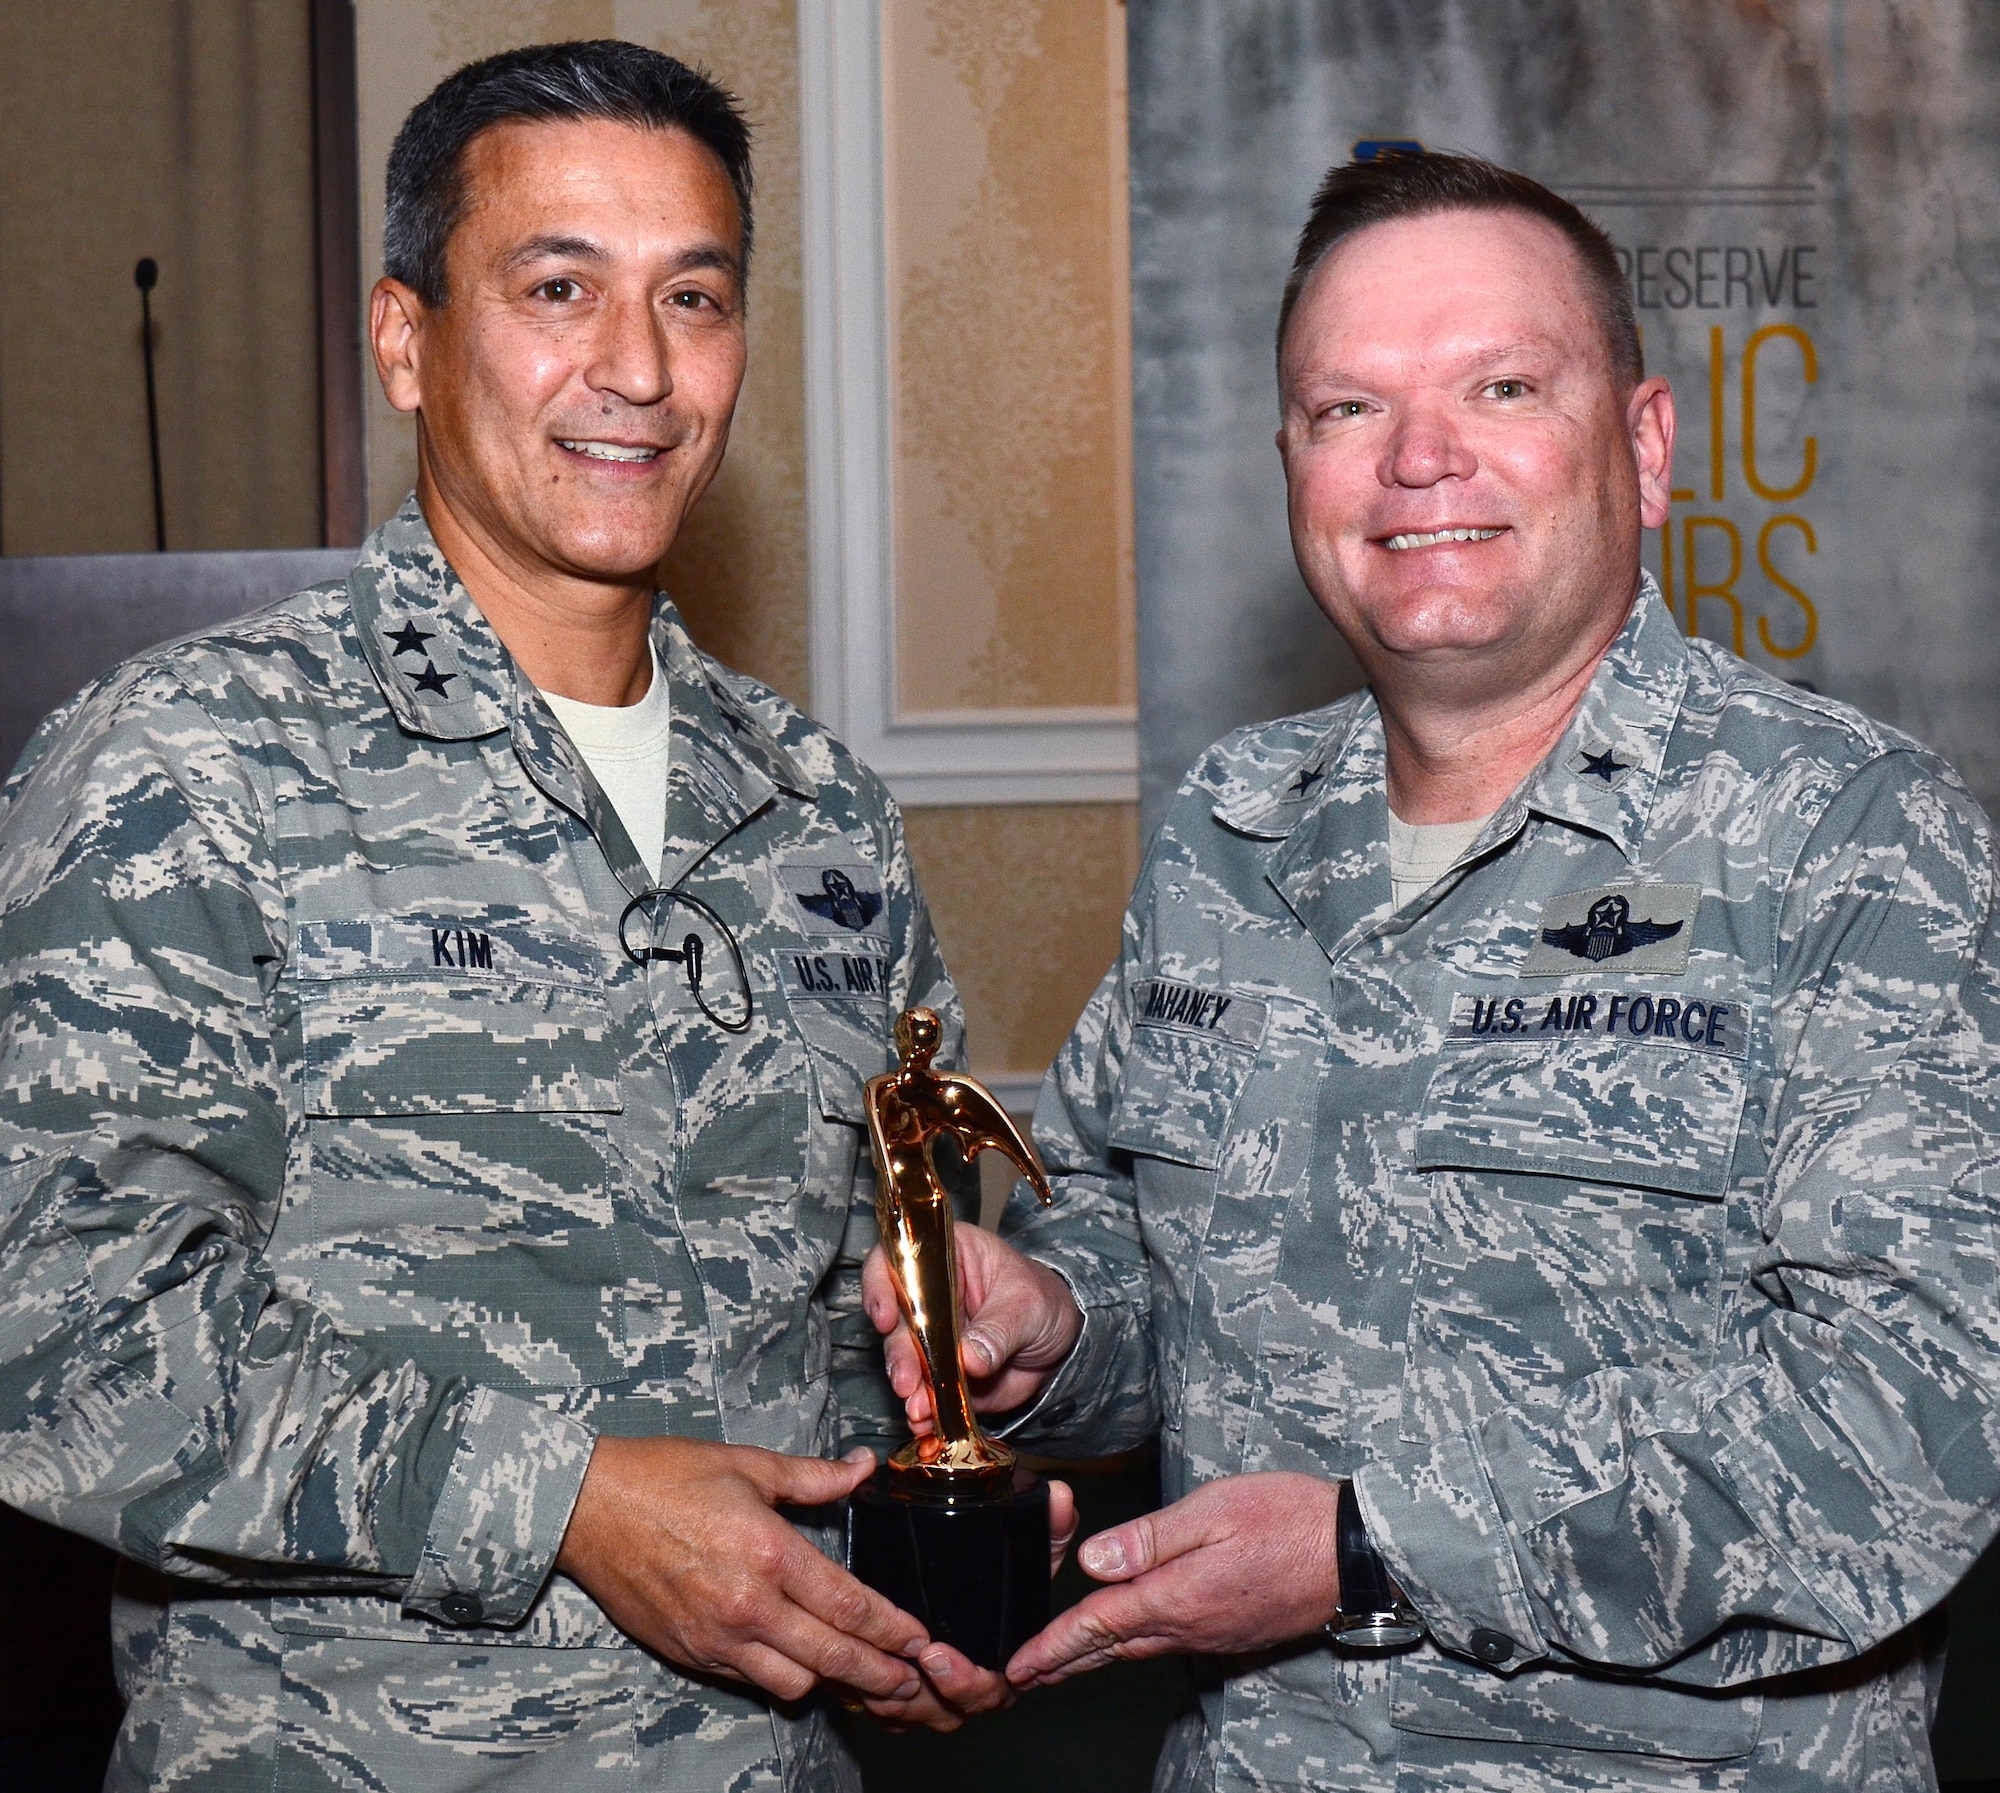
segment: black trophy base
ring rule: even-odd
[[[1011,1488],[953,1497],[901,1486],[885,1464],[849,1499],[846,1560],[853,1575],[923,1623],[931,1638],[952,1645],[975,1663],[996,1671],[1049,1621],[1049,1494],[1044,1478],[1017,1467]]]

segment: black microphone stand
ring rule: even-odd
[[[153,333],[150,311],[150,294],[158,279],[158,264],[149,257],[139,260],[133,275],[142,301],[142,336],[156,549],[165,552],[166,539],[153,347]]]

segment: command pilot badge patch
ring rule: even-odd
[[[878,870],[862,862],[836,867],[812,863],[788,863],[779,868],[780,881],[795,905],[795,918],[803,933],[836,936],[883,933],[884,898]]]
[[[1680,973],[1685,969],[1702,888],[1696,885],[1647,883],[1597,888],[1560,894],[1544,905],[1536,942],[1521,969],[1525,975],[1565,975],[1598,967],[1630,973]]]

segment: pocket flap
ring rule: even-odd
[[[1448,1044],[1430,1080],[1420,1113],[1416,1161],[1418,1169],[1466,1168],[1508,1172],[1537,1172],[1717,1199],[1726,1193],[1748,1081],[1741,1061],[1718,1053],[1676,1051],[1652,1043],[1558,1040],[1548,1042]]]
[[[1532,1667],[1508,1678],[1434,1651],[1423,1651],[1396,1659],[1391,1686],[1391,1724],[1401,1730],[1442,1737],[1665,1756],[1695,1761],[1724,1761],[1744,1756],[1756,1747],[1761,1733],[1763,1696],[1678,1688],[1659,1682]]]
[[[1109,1127],[1108,1143],[1124,1151],[1212,1170],[1219,1165],[1233,1112],[1256,1058],[1255,1050],[1222,1037],[1137,1025],[1123,1064]]]
[[[892,1022],[883,993],[809,990],[800,987],[801,974],[786,955],[784,987],[789,1010],[808,1051],[817,1105],[823,1117],[860,1127],[868,1124],[863,1087],[869,1079],[893,1068]]]
[[[315,1117],[506,1112],[615,1112],[621,1107],[616,1052],[600,957],[588,942],[524,925],[447,924],[366,917],[355,921],[306,923],[298,931],[295,956],[303,1035],[306,1108]]]

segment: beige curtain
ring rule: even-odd
[[[144,550],[154,545],[135,262],[151,255],[161,270],[153,301],[168,545],[179,550],[310,546],[320,539],[311,79],[307,0],[65,0],[59,5],[0,7],[0,546],[10,555]]]

